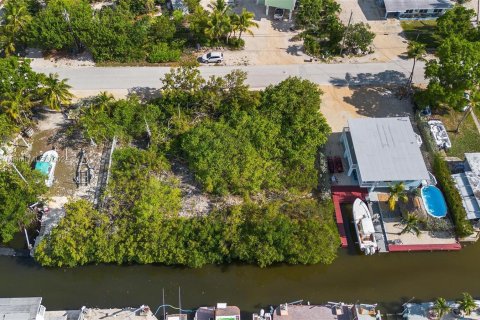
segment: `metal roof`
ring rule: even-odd
[[[424,180],[429,180],[429,175],[414,132],[409,117],[399,117],[397,118],[372,118],[350,119],[348,123],[353,145],[357,159],[357,163],[361,178],[363,182],[413,181]]]
[[[405,12],[406,10],[417,9],[447,9],[453,7],[453,2],[446,0],[384,0],[385,7],[387,12]]]
[[[29,297],[27,298],[0,298],[0,319],[9,320],[35,320],[40,307],[42,297]]]

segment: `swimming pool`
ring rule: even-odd
[[[436,187],[432,185],[422,187],[421,192],[422,198],[426,208],[428,214],[433,217],[440,218],[445,217],[447,213],[447,208],[445,200],[440,190]]]

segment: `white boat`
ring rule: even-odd
[[[366,204],[362,200],[357,198],[354,202],[353,207],[353,215],[355,228],[357,235],[359,243],[360,248],[366,255],[370,255],[374,254],[377,250],[377,243],[375,237],[375,231],[372,218],[369,210]]]
[[[441,121],[437,120],[429,120],[428,123],[432,135],[437,146],[438,147],[442,149],[447,149],[451,148],[451,142],[448,135],[447,131],[444,125]]]
[[[58,161],[58,153],[54,150],[50,150],[46,152],[45,152],[36,163],[35,165],[35,169],[45,175],[48,178],[44,181],[47,187],[51,187],[53,185],[54,177],[54,173],[57,161]]]

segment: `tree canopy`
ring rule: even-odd
[[[14,234],[20,230],[20,227],[29,226],[32,221],[36,218],[34,212],[28,207],[38,201],[39,196],[46,192],[45,178],[38,172],[33,170],[25,163],[17,163],[17,167],[27,181],[26,183],[14,169],[11,165],[4,168],[0,168],[0,243],[5,243],[11,241]]]

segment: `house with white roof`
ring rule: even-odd
[[[464,172],[453,174],[452,177],[459,192],[462,198],[463,205],[466,211],[468,220],[473,220],[480,219],[480,153],[465,153]]]
[[[385,188],[397,183],[403,182],[408,190],[419,186],[425,181],[429,181],[431,177],[427,169],[420,149],[421,139],[414,131],[409,117],[393,117],[391,118],[368,118],[352,119],[348,121],[348,126],[343,129],[341,139],[344,149],[343,155],[346,160],[348,176],[353,176],[358,182],[360,187],[369,188],[371,192],[376,188]]]
[[[443,15],[448,10],[454,6],[454,2],[447,0],[383,0],[385,7],[385,18],[394,17],[403,20],[416,20],[435,19]]]

